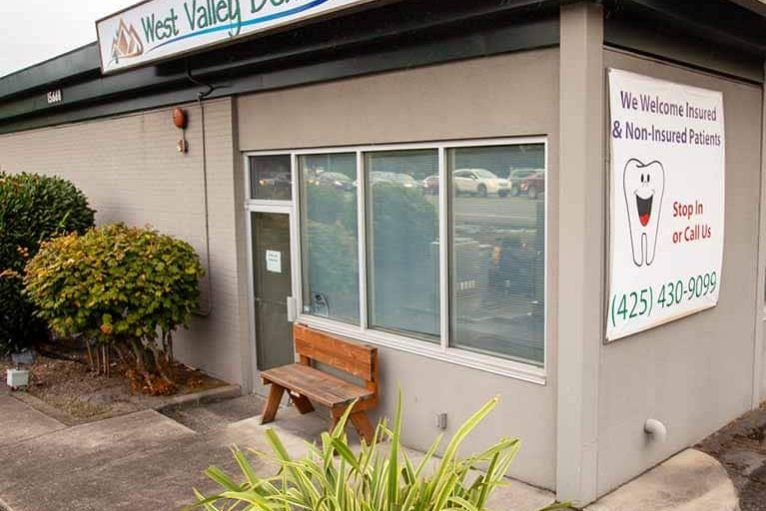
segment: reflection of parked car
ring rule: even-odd
[[[512,169],[509,175],[509,179],[511,186],[510,194],[513,196],[518,196],[521,190],[521,184],[524,179],[542,170],[534,168],[522,168],[520,169]]]
[[[489,194],[497,194],[501,197],[507,196],[510,192],[510,182],[506,179],[500,178],[493,173],[485,169],[456,169],[453,174],[453,181],[456,194],[466,193],[485,197]]]
[[[348,191],[353,190],[355,185],[353,181],[347,175],[337,172],[325,172],[320,174],[316,180],[316,184],[323,186],[333,187],[339,190]]]
[[[370,173],[370,185],[373,186],[380,183],[387,183],[399,185],[408,188],[415,188],[419,187],[418,182],[413,177],[408,174],[391,172],[374,171]]]
[[[264,178],[260,178],[258,182],[259,186],[263,188],[271,188],[275,192],[285,193],[290,191],[292,187],[292,182],[290,173],[284,172],[286,173],[277,173],[272,175],[272,177]]]
[[[531,200],[537,199],[538,195],[545,191],[545,176],[544,171],[539,170],[523,179],[520,184],[520,192],[527,195]]]
[[[425,178],[422,183],[423,189],[424,194],[438,195],[439,191],[439,175],[432,175]]]

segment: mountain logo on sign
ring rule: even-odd
[[[655,161],[646,164],[632,157],[625,165],[623,176],[623,186],[628,218],[628,225],[634,264],[639,267],[651,265],[654,261],[659,228],[659,222],[665,184],[665,172],[661,162]]]
[[[144,47],[139,35],[132,25],[127,25],[121,17],[117,30],[113,39],[111,51],[113,62],[118,63],[121,58],[132,58],[140,56],[144,53]]]

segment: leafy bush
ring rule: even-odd
[[[460,427],[445,449],[441,460],[433,457],[441,444],[442,436],[438,437],[420,462],[414,464],[400,443],[402,423],[401,400],[400,396],[392,429],[381,421],[370,445],[362,444],[357,455],[352,449],[344,432],[350,407],[331,433],[322,433],[321,445],[308,444],[309,454],[299,459],[291,458],[278,436],[272,429],[267,430],[266,436],[274,455],[254,453],[279,467],[279,473],[270,477],[259,477],[250,461],[241,450],[234,448],[234,456],[245,480],[241,485],[215,466],[210,468],[205,473],[222,488],[221,493],[207,497],[194,490],[199,500],[188,509],[202,507],[207,511],[232,510],[286,511],[297,510],[330,511],[436,511],[448,510],[484,511],[489,498],[496,488],[504,484],[504,476],[520,446],[519,439],[503,439],[483,452],[466,457],[459,457],[457,452],[464,439],[496,406],[498,398],[490,400]],[[567,504],[555,504],[545,510],[568,509]],[[479,467],[485,467],[486,471],[478,472]]]
[[[0,172],[0,354],[10,351],[18,351],[47,336],[46,324],[34,316],[34,307],[23,295],[23,284],[24,268],[28,259],[36,254],[42,241],[54,236],[70,232],[83,232],[94,224],[94,210],[88,207],[87,200],[83,193],[70,182],[61,178],[27,173],[10,175]]]
[[[81,334],[91,345],[113,347],[124,360],[131,361],[144,389],[152,393],[163,393],[172,390],[173,382],[168,368],[172,355],[172,332],[180,325],[185,325],[198,304],[199,295],[198,282],[204,273],[197,256],[190,244],[145,228],[133,228],[119,223],[91,229],[82,235],[73,233],[43,243],[39,253],[27,263],[25,283],[28,295],[39,310],[39,316],[47,321],[51,328],[62,336]]]

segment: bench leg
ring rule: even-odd
[[[314,411],[314,407],[306,396],[290,393],[290,397],[293,403],[298,410],[301,414],[305,414],[310,413]]]
[[[371,422],[365,412],[353,412],[349,417],[360,437],[366,441],[368,445],[371,443],[374,435],[374,429]]]
[[[272,383],[266,403],[262,413],[261,424],[266,424],[272,422],[277,414],[278,408],[285,390],[284,388],[276,384]]]
[[[332,433],[340,420],[344,412],[344,408],[332,408],[331,411],[331,415],[332,421],[328,432]]]

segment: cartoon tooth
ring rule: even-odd
[[[626,163],[623,176],[623,186],[628,216],[628,220],[633,259],[636,266],[651,265],[654,260],[665,181],[665,173],[662,164],[656,161],[645,164],[637,159],[633,158]]]

